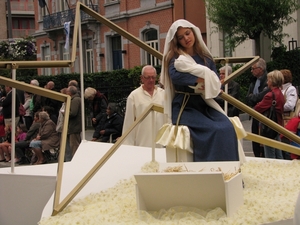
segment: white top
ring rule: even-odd
[[[23,106],[25,110],[25,115],[23,116],[32,116],[32,111],[30,109],[30,104],[32,100],[32,98],[31,97],[27,97]]]
[[[156,87],[154,91],[152,97],[148,92],[143,89],[142,84],[140,87],[131,92],[127,99],[126,107],[126,111],[124,121],[123,130],[123,134],[130,128],[136,119],[143,114],[145,110],[150,104],[154,103],[162,106],[164,98],[164,91],[161,87]],[[152,138],[152,117],[151,113],[139,124],[138,124],[136,128],[130,133],[124,141],[123,144],[131,145],[148,147],[152,147],[152,144],[156,137]],[[158,130],[163,126],[164,122],[164,114],[155,112],[155,130],[156,130],[155,134],[157,134]]]
[[[282,93],[284,96],[286,100],[285,104],[284,105],[284,112],[293,111],[297,102],[298,98],[298,96],[296,88],[290,83],[285,83],[287,84],[283,84],[282,89]]]

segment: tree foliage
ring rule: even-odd
[[[283,38],[289,34],[282,33],[283,27],[296,21],[290,15],[298,9],[299,9],[299,5],[298,0],[205,0],[209,20],[217,24],[218,28],[224,31],[228,36],[228,40],[224,40],[229,44],[230,47],[234,48],[247,39],[251,39],[255,40],[255,45],[256,55],[260,55],[260,35],[262,34],[270,38],[275,43],[281,43]]]

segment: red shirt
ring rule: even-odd
[[[277,123],[282,126],[283,126],[283,118],[282,118],[284,103],[285,105],[285,100],[283,95],[280,89],[276,87],[277,88],[273,88],[273,89],[267,93],[266,93],[261,102],[257,103],[257,105],[253,108],[260,113],[263,113],[268,110],[271,106],[273,99],[272,91],[273,93],[274,91],[276,103],[275,109],[276,107],[277,119]]]

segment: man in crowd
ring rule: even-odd
[[[240,85],[236,82],[232,80],[228,83],[228,94],[233,97],[237,99],[239,99]],[[239,109],[230,104],[228,104],[227,113],[228,116],[230,117],[239,116]],[[225,85],[223,84],[225,77],[226,66],[224,66],[219,69],[219,77],[222,84],[221,88],[224,92],[225,90]],[[224,100],[220,97],[219,96],[216,98],[215,99],[220,106],[224,109]],[[231,66],[227,66],[228,72],[228,77],[232,72],[232,68]]]
[[[259,102],[263,99],[264,95],[269,91],[267,83],[267,76],[266,63],[264,59],[260,58],[251,68],[251,71],[255,79],[253,81],[250,85],[246,96],[246,100],[247,104],[251,107],[253,107]],[[260,145],[261,144],[256,142],[252,142],[252,146],[255,157],[264,157],[264,148]],[[259,134],[259,121],[253,118],[252,119],[252,125],[251,129],[253,134]]]
[[[19,122],[20,117],[19,116],[19,107],[20,103],[19,98],[17,93],[15,96],[15,115],[12,115],[12,87],[6,86],[5,87],[6,96],[5,97],[1,97],[0,101],[2,102],[2,107],[3,107],[2,111],[5,125],[11,125],[12,123],[12,117],[15,117],[15,126],[16,124],[16,127]]]
[[[81,135],[80,135],[82,130],[81,111],[81,99],[75,86],[69,86],[67,90],[67,94],[71,96],[70,112],[69,116],[68,131],[68,143],[70,147],[70,152],[66,152],[66,161],[70,161],[74,155],[81,141]]]
[[[53,112],[56,117],[58,117],[59,110],[61,105],[61,102],[58,101],[47,97],[43,97],[42,100],[42,106],[49,106],[53,108]],[[49,81],[46,85],[45,88],[49,90],[55,91],[55,83],[53,81]]]
[[[140,87],[131,92],[127,99],[123,130],[122,134],[124,134],[132,125],[137,118],[143,114],[145,110],[150,104],[154,103],[159,105],[163,105],[164,97],[164,90],[161,88],[156,86],[156,82],[157,74],[156,70],[153,66],[147,65],[142,68],[141,82],[142,82]],[[127,137],[124,141],[124,144],[133,145],[138,146],[151,147],[153,142],[152,131],[152,117],[150,113]],[[164,122],[164,115],[161,113],[155,112],[155,125],[156,133],[162,126]]]

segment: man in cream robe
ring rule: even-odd
[[[154,103],[162,106],[164,99],[164,91],[162,88],[155,86],[156,78],[157,75],[156,70],[154,67],[148,65],[144,67],[143,66],[141,78],[142,83],[140,87],[131,92],[127,99],[126,107],[126,111],[124,121],[123,130],[122,134],[124,135],[126,131],[130,128],[136,119],[143,114],[145,110],[150,104]],[[133,130],[132,130],[128,137],[124,140],[123,144],[131,145],[148,147],[152,147],[153,142],[155,142],[155,138],[153,136],[152,113],[151,113]],[[155,112],[155,137],[157,133],[157,132],[162,126],[164,122],[164,115],[161,113]]]

